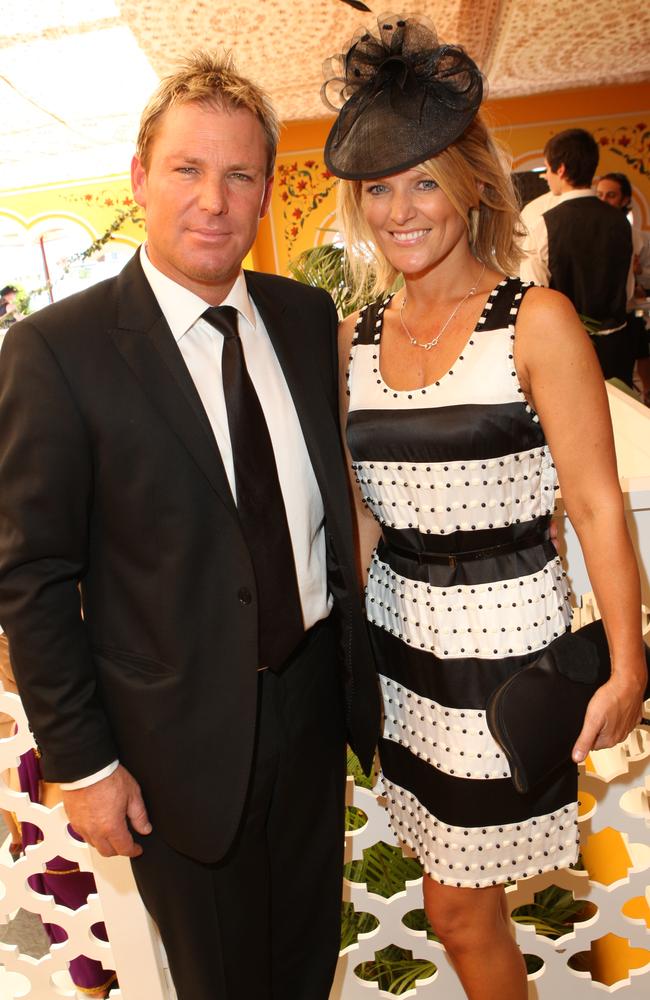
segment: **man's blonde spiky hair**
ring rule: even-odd
[[[268,96],[256,84],[237,73],[232,52],[212,52],[205,50],[196,50],[179,67],[177,71],[163,79],[142,113],[136,148],[136,153],[145,169],[149,166],[152,143],[162,118],[169,109],[175,106],[193,102],[221,109],[246,109],[256,116],[263,130],[268,150],[267,176],[272,176],[280,128],[278,116]]]

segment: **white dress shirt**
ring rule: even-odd
[[[296,410],[281,367],[262,319],[248,293],[244,275],[241,271],[232,288],[221,304],[234,307],[238,313],[238,328],[248,371],[262,406],[271,439],[291,537],[305,630],[328,615],[331,605],[326,582],[326,562],[323,502],[311,463]],[[236,499],[235,476],[222,383],[221,361],[224,336],[201,316],[210,305],[194,293],[166,276],[150,262],[144,244],[139,251],[143,269],[199,394],[217,443],[233,495]],[[118,764],[116,760],[105,768],[78,781],[60,785],[66,791],[88,786],[111,774]]]

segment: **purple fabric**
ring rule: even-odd
[[[92,873],[81,871],[77,864],[57,855],[48,862],[44,873],[30,876],[28,880],[30,887],[39,893],[53,896],[56,902],[73,910],[80,908],[87,900],[88,894],[97,891]],[[105,970],[100,962],[81,955],[69,963],[70,975],[76,987],[83,992],[106,989],[115,982],[116,976],[112,970]],[[39,802],[40,765],[35,752],[31,750],[21,756],[18,771],[20,790],[28,793],[31,801]],[[41,831],[31,823],[25,821],[21,827],[23,848],[38,843],[42,840]],[[52,943],[62,943],[68,938],[66,932],[57,925],[44,923],[44,927]],[[102,940],[108,941],[104,923],[93,924],[93,933]],[[77,839],[81,839],[70,826],[70,831]]]

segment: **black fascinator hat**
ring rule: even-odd
[[[390,15],[378,19],[378,35],[362,29],[352,40],[345,53],[331,58],[324,64],[325,82],[321,90],[322,99],[328,107],[339,114],[327,138],[324,155],[327,168],[336,176],[346,179],[372,179],[409,169],[442,151],[461,135],[476,115],[483,95],[483,80],[479,68],[461,47],[441,44],[432,25],[422,16]]]

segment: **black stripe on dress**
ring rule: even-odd
[[[547,565],[555,560],[557,554],[552,542],[548,541],[520,551],[474,560],[458,561],[455,566],[444,564],[420,562],[389,549],[382,538],[379,543],[377,551],[378,558],[389,566],[396,575],[396,584],[403,579],[428,584],[433,587],[452,589],[461,586],[472,586],[512,580],[542,572]],[[491,531],[456,532],[443,536],[426,536],[445,543],[452,542],[453,548],[442,544],[435,551],[461,552],[491,545],[497,545],[524,535],[538,522],[543,525],[547,519],[543,518]],[[405,536],[405,549],[411,548],[409,534],[418,529],[402,529]],[[391,529],[391,537],[394,541],[399,529]],[[518,534],[514,533],[515,528],[524,530]]]
[[[393,741],[381,739],[379,747],[382,770],[387,781],[408,790],[431,815],[451,826],[471,828],[527,822],[533,816],[542,816],[559,810],[577,800],[577,767],[572,762],[526,794],[517,793],[510,779],[471,779],[445,774]]]
[[[531,420],[524,400],[497,404],[461,404],[419,409],[352,409],[347,420],[347,440],[352,458],[358,461],[397,462],[407,468],[409,463],[424,463],[425,467],[437,463],[485,461],[544,447],[546,442],[540,423]]]
[[[383,675],[417,695],[452,709],[484,710],[491,692],[502,682],[538,658],[540,650],[523,655],[490,659],[475,657],[439,657],[430,651],[418,649],[369,621],[370,639]]]

